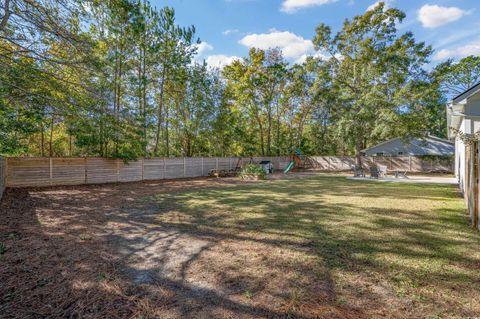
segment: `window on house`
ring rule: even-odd
[[[402,152],[398,152],[399,157],[400,156],[403,156],[405,154]]]
[[[384,153],[382,152],[378,152],[380,153],[376,153],[376,156],[384,156]]]

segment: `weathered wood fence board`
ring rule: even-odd
[[[6,159],[2,157],[0,157],[0,201],[1,199],[3,194],[6,186]]]
[[[12,158],[0,159],[0,191],[6,186],[11,187],[42,186],[91,184],[115,182],[126,182],[148,180],[186,178],[207,176],[212,169],[233,169],[239,164],[244,165],[252,161],[257,163],[263,160],[271,160],[275,170],[281,170],[285,168],[291,159],[287,156],[281,157],[263,157],[243,158],[240,162],[238,157],[216,158],[147,158],[125,163],[121,160],[102,158]],[[433,170],[453,171],[452,160],[442,160],[424,159],[412,157],[364,157],[363,162],[365,167],[375,164],[385,165],[391,170],[402,170],[418,172],[425,172]],[[329,171],[349,170],[355,162],[355,158],[351,157],[319,156],[310,157],[313,163],[313,169]]]

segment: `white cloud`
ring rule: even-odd
[[[300,9],[303,8],[310,7],[319,6],[330,3],[336,2],[338,0],[284,0],[283,2],[280,10],[287,13],[294,13]]]
[[[307,40],[302,37],[287,31],[278,31],[273,29],[268,33],[247,35],[238,42],[247,47],[253,48],[251,47],[267,50],[273,48],[278,48],[282,51],[283,55],[286,59],[295,60],[299,59],[304,55],[311,55],[315,53],[313,43],[309,40]]]
[[[450,58],[462,58],[471,55],[480,55],[480,40],[476,40],[476,41],[466,44],[462,46],[458,46],[454,48],[450,49],[443,49],[439,51],[434,55],[433,59],[438,61],[440,60],[444,60]]]
[[[392,4],[393,4],[394,0],[379,0],[369,6],[366,11],[369,11],[375,9],[376,6],[383,2],[385,6],[384,5],[384,9],[388,9],[391,8]]]
[[[200,56],[204,55],[206,52],[211,51],[214,49],[212,45],[211,45],[207,42],[201,42],[200,44],[196,44],[197,50],[197,55]]]
[[[309,57],[319,58],[322,60],[327,60],[331,58],[332,57],[328,54],[324,52],[320,51],[317,51],[311,54],[304,54],[294,61],[295,64],[300,64],[304,63],[307,59]],[[338,55],[336,55],[336,58],[338,59],[341,57]]]
[[[228,29],[222,32],[223,35],[228,35],[236,33],[237,33],[241,32],[237,29]]]
[[[206,60],[207,64],[211,67],[218,68],[222,68],[227,65],[231,64],[232,62],[236,60],[240,60],[242,58],[235,56],[229,56],[221,54],[219,55],[212,55],[208,56]]]
[[[421,7],[417,14],[418,20],[422,23],[423,27],[430,28],[435,28],[449,23],[457,20],[470,13],[470,12],[461,9],[456,7],[444,7],[436,5],[425,4],[425,5]]]

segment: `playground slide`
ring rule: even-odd
[[[293,169],[293,168],[295,164],[295,162],[294,161],[290,161],[286,168],[285,167],[284,174],[286,174]]]

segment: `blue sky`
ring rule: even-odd
[[[285,58],[291,62],[301,61],[308,55],[315,54],[310,40],[314,37],[314,28],[322,22],[332,27],[334,31],[340,29],[344,19],[364,13],[370,5],[374,5],[375,0],[152,0],[155,7],[170,6],[176,9],[177,22],[182,26],[195,25],[199,37],[204,43],[200,46],[198,59],[206,59],[211,66],[222,66],[236,57],[243,57],[248,53],[248,49],[253,46],[265,49],[269,47],[278,46],[283,50]],[[404,0],[385,1],[389,7],[396,7],[407,13],[407,18],[400,27],[401,32],[412,31],[418,40],[432,45],[435,50],[432,60],[433,65],[448,58],[457,59],[470,54],[480,54],[480,0],[432,0],[426,1]]]

